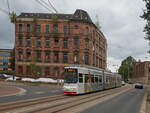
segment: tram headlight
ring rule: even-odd
[[[65,86],[64,85],[63,90],[67,90],[74,91],[76,90],[76,87],[71,87]]]

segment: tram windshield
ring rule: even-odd
[[[77,83],[78,82],[77,69],[65,69],[64,78],[64,82],[67,83]]]

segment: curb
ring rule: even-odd
[[[146,106],[147,96],[147,92],[146,92],[142,101],[139,113],[146,113]]]
[[[0,97],[12,96],[16,95],[20,95],[26,92],[26,90],[22,88],[20,88],[13,86],[14,87],[18,89],[19,89],[19,91],[15,93],[11,94],[8,94],[1,96]],[[11,87],[12,87],[12,86],[11,85]]]

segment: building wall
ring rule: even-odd
[[[150,76],[149,67],[150,69],[150,61],[146,61],[142,62],[136,62],[133,69],[133,77],[134,81],[143,81],[145,83],[149,80]]]
[[[28,77],[32,77],[34,76],[27,72],[31,71],[30,70],[31,64],[34,60],[36,60],[35,64],[41,67],[42,72],[41,76],[46,77],[58,78],[62,78],[63,68],[65,65],[72,64],[76,64],[93,66],[98,67],[104,69],[106,69],[106,55],[107,45],[106,40],[103,34],[92,24],[86,23],[79,21],[64,20],[58,19],[57,22],[52,21],[54,20],[48,19],[38,19],[36,23],[36,25],[41,25],[41,32],[37,33],[38,32],[33,32],[34,30],[34,24],[33,19],[23,18],[18,20],[15,25],[15,57],[16,59],[15,64],[16,75],[18,76],[25,77],[30,76]],[[53,26],[54,24],[58,24],[58,33],[54,33],[53,30],[54,32]],[[41,38],[41,46],[37,48],[36,40],[37,42],[37,38]],[[50,30],[49,34],[45,32],[45,25],[49,25]],[[63,61],[63,54],[64,54],[67,53],[68,61],[66,62]],[[67,40],[68,45],[65,49],[63,46],[63,43],[66,38]],[[27,24],[30,24],[31,28],[30,32],[28,34],[26,29],[27,28]],[[46,43],[45,40],[48,39],[51,41],[49,42],[50,46],[49,47],[45,47]],[[30,42],[31,42],[30,46],[27,46],[26,42],[28,37],[30,38]],[[41,52],[41,58],[42,59],[38,60],[39,57],[36,55],[38,51]],[[47,58],[46,54],[46,50],[50,54],[49,56],[49,60],[45,61],[46,57]],[[28,58],[27,56],[27,50],[31,50],[31,54]],[[59,61],[55,61],[56,57],[55,54],[58,52]],[[68,27],[67,33],[64,33],[64,26]],[[19,32],[19,25],[22,25],[22,32]],[[88,32],[86,35],[85,31],[87,27],[88,28]],[[19,45],[20,39],[22,39],[22,44]],[[76,39],[78,39],[78,46],[76,43],[75,45]],[[74,56],[77,52],[78,54],[78,58]],[[86,57],[88,60],[86,63],[85,61]],[[77,58],[79,60],[76,62]],[[76,25],[78,25],[78,29],[77,27]],[[88,56],[88,59],[87,57],[84,56]]]
[[[12,50],[8,49],[0,49],[0,73],[12,73],[12,69],[11,67],[12,61],[11,62],[12,57],[11,54]]]

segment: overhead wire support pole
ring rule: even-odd
[[[10,10],[9,1],[7,0],[7,3],[9,15],[10,15]]]
[[[55,11],[57,14],[58,12],[55,7],[54,7],[50,1],[51,0],[48,0],[48,1],[50,5]]]

